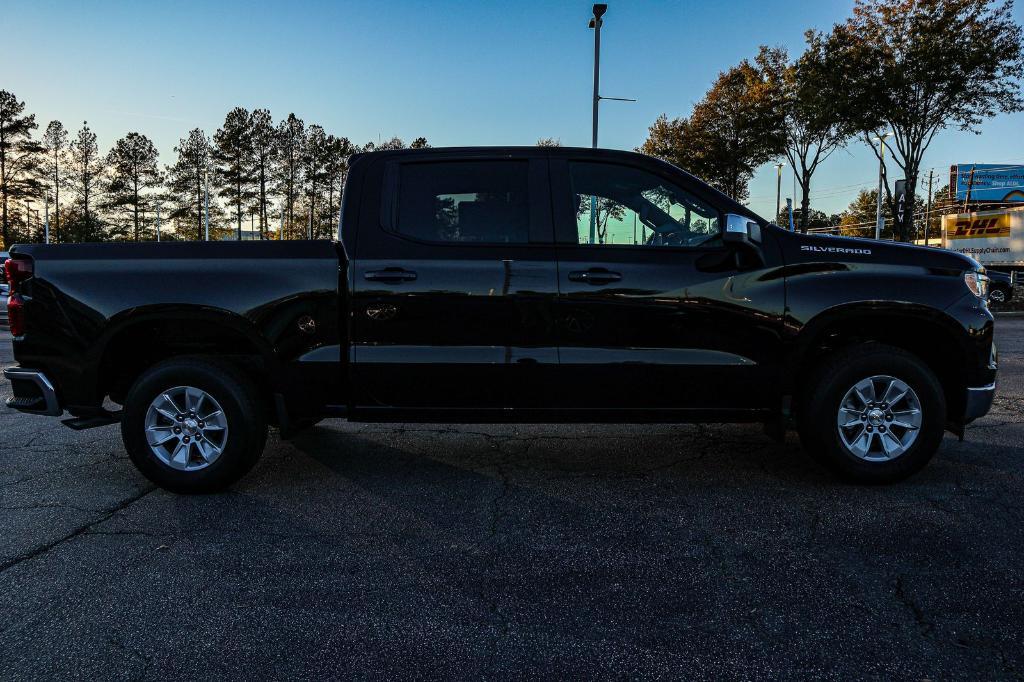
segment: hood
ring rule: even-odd
[[[783,251],[787,264],[807,262],[833,261],[916,266],[967,271],[979,270],[982,266],[971,257],[944,249],[904,243],[861,238],[794,233],[778,228],[782,236]]]

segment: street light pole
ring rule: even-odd
[[[603,24],[602,18],[607,9],[607,4],[594,4],[593,9],[593,16],[589,26],[594,29],[595,33],[592,113],[592,148],[598,148],[598,139],[599,104],[600,98],[599,90],[600,72],[600,44],[601,28]]]
[[[595,31],[594,55],[593,94],[592,101],[592,148],[597,148],[598,144],[599,109],[600,96],[599,92],[600,72],[600,36],[603,23],[602,18],[607,9],[607,4],[593,4],[593,16],[589,25]],[[597,196],[592,194],[590,198],[590,220],[589,241],[590,245],[596,243],[597,213]]]
[[[878,140],[880,148],[880,155],[879,176],[876,211],[876,221],[875,240],[880,239],[881,232],[884,222],[882,210],[883,176],[884,171],[885,143],[883,141],[894,134],[890,132],[884,135],[873,138]]]
[[[783,166],[782,162],[775,164],[777,171],[777,196],[775,216],[775,221],[778,221],[781,208],[781,174]]]

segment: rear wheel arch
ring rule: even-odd
[[[176,357],[193,356],[216,357],[241,369],[259,386],[266,384],[267,371],[277,362],[273,351],[248,320],[228,312],[197,309],[180,309],[169,315],[166,311],[138,314],[113,322],[110,330],[98,344],[90,365],[98,368],[97,385],[100,399],[107,395],[120,404],[136,379],[145,371],[163,361]]]

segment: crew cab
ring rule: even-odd
[[[791,233],[764,220],[681,169],[647,156],[622,151],[539,148],[431,148],[355,155],[347,175],[337,241],[18,245],[11,249],[9,307],[16,365],[4,371],[14,390],[8,406],[26,413],[59,417],[75,429],[119,422],[126,450],[139,469],[158,485],[179,492],[207,492],[229,486],[252,467],[263,450],[269,424],[286,436],[327,416],[367,422],[761,422],[776,437],[796,427],[806,450],[848,480],[894,482],[922,468],[939,448],[945,429],[962,435],[966,424],[988,412],[995,391],[996,359],[984,269],[966,255],[902,244]]]

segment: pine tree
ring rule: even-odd
[[[158,164],[158,152],[153,143],[145,136],[136,132],[132,132],[123,138],[117,141],[109,153],[107,159],[110,175],[105,206],[111,209],[127,209],[134,242],[140,240],[142,214],[149,209],[153,199],[148,191],[160,188],[162,177]]]
[[[89,128],[87,122],[83,122],[83,126],[69,146],[69,171],[68,176],[69,186],[76,197],[76,203],[79,210],[79,219],[74,226],[67,226],[72,233],[74,241],[100,241],[103,237],[103,224],[96,212],[96,204],[100,196],[105,170],[105,159],[99,153],[96,134]]]
[[[37,128],[34,114],[24,115],[25,102],[19,102],[13,93],[3,90],[0,94],[0,200],[3,246],[8,249],[12,244],[12,229],[11,200],[23,197],[30,192],[32,175],[35,168],[39,148],[31,139],[32,130]]]
[[[305,129],[303,121],[290,112],[287,119],[281,122],[277,129],[277,146],[275,175],[276,179],[276,187],[283,199],[286,224],[283,229],[290,234],[293,232],[295,205],[300,191],[303,148],[305,140]]]
[[[269,230],[268,199],[268,185],[270,181],[277,150],[276,135],[270,112],[265,109],[256,109],[251,113],[249,123],[252,149],[253,175],[256,185],[255,207],[260,221],[260,239],[266,239]]]
[[[52,188],[54,197],[53,208],[52,236],[54,241],[59,242],[64,241],[61,229],[60,200],[60,187],[65,180],[61,174],[61,169],[65,165],[68,142],[68,134],[62,123],[58,119],[49,123],[43,136],[42,144],[45,156],[44,166],[48,184]]]
[[[169,215],[181,228],[177,231],[187,239],[202,240],[204,236],[204,186],[211,156],[211,144],[209,139],[201,129],[192,129],[186,138],[182,138],[174,149],[178,156],[177,162],[168,169],[170,193],[175,204]],[[212,222],[217,207],[211,201],[210,208]]]
[[[305,193],[310,224],[308,231],[309,238],[314,238],[319,232],[320,221],[317,213],[318,201],[328,182],[326,171],[326,166],[329,154],[329,140],[322,127],[314,124],[309,126],[303,147],[302,162],[302,170],[305,183]]]
[[[214,147],[212,156],[216,171],[215,176],[219,193],[234,210],[238,240],[242,240],[242,222],[243,208],[248,208],[255,194],[252,189],[253,179],[253,159],[252,138],[249,113],[245,108],[236,107],[227,114],[223,125],[213,136]]]
[[[327,237],[334,236],[338,223],[339,218],[335,205],[335,196],[340,200],[348,167],[348,159],[353,152],[353,146],[347,137],[338,138],[332,135],[328,139],[328,151],[325,166],[325,174],[327,186],[327,218],[326,222],[330,227]]]

